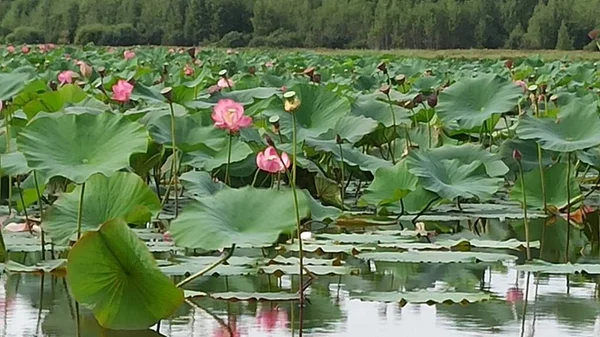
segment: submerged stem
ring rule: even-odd
[[[524,175],[522,164],[520,160],[518,160],[519,171],[519,175],[521,180],[521,184],[523,203],[524,226],[525,228],[526,246],[527,260],[529,261],[531,260],[530,243],[530,239],[529,226],[527,210],[527,204]]]
[[[200,277],[204,275],[220,265],[228,260],[233,254],[235,250],[235,244],[233,244],[229,250],[229,251],[225,252],[220,259],[216,261],[212,264],[195,274],[192,275],[186,278],[177,284],[176,287],[182,287],[187,284],[199,277]]]
[[[566,190],[567,200],[567,236],[565,257],[566,257],[565,263],[569,263],[569,253],[570,243],[569,245],[571,228],[570,221],[571,196],[570,186],[571,164],[571,152],[569,152],[567,156],[567,171],[566,186],[567,192]]]
[[[77,226],[77,240],[79,240],[81,233],[82,216],[83,208],[83,201],[85,189],[85,182],[84,182],[81,187],[81,188],[78,207]]]

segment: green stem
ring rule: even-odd
[[[82,216],[83,208],[83,203],[85,188],[85,182],[84,182],[81,187],[80,195],[79,200],[78,206],[77,227],[77,240],[79,240],[81,233]]]
[[[173,153],[173,159],[171,175],[171,183],[174,187],[175,193],[175,219],[178,216],[179,200],[177,184],[178,184],[178,157],[176,141],[176,120],[173,106],[172,102],[169,102],[170,109],[171,125],[171,142]]]
[[[430,123],[431,123],[429,115],[429,111],[430,110],[426,109],[427,122],[428,134],[428,148],[431,148],[432,144],[432,134],[431,127]]]
[[[389,93],[386,94],[392,117],[393,127],[394,132],[393,137],[389,144],[390,148],[390,153],[392,158],[392,162],[395,166],[396,163],[395,154],[395,139],[397,135],[396,134],[396,125],[397,123],[395,114],[392,103],[391,97],[390,97]]]
[[[303,312],[302,307],[304,304],[304,298],[303,275],[304,271],[303,254],[303,245],[301,237],[301,220],[299,210],[299,205],[296,187],[297,165],[297,135],[296,116],[294,112],[292,112],[292,175],[291,184],[293,195],[297,229],[297,236],[299,248],[299,280],[300,278],[299,287],[300,305],[301,307],[299,321],[299,335],[302,336],[303,330]]]
[[[225,252],[220,259],[214,262],[214,263],[195,274],[192,275],[186,278],[177,284],[176,287],[180,288],[198,278],[204,275],[217,267],[228,260],[233,254],[235,250],[235,244],[233,244],[229,250],[229,251]]]
[[[341,160],[340,166],[341,176],[340,190],[341,196],[341,208],[343,212],[345,209],[344,205],[345,195],[345,169],[343,152],[342,145],[343,144],[339,143],[339,147]]]
[[[570,237],[570,231],[571,233],[570,226],[571,228],[570,221],[571,196],[570,190],[571,160],[571,152],[569,152],[567,156],[567,171],[566,186],[567,192],[566,190],[567,200],[567,230],[566,253],[565,257],[566,257],[565,263],[569,263],[569,253],[570,243],[569,245]]]
[[[251,184],[251,187],[254,187],[257,180],[258,176],[260,172],[260,169],[257,169]]]
[[[10,117],[8,111],[6,113],[5,119],[5,123],[6,131],[5,129],[6,137],[6,153],[10,153],[11,152],[11,148],[10,139],[11,138],[10,131]],[[8,199],[9,217],[12,213],[12,176],[8,175]]]
[[[541,186],[542,194],[542,198],[544,207],[544,211],[547,211],[547,201],[545,185],[544,170],[543,164],[542,161],[542,150],[540,145],[538,143],[537,147],[538,157],[538,161],[540,172]]]
[[[42,192],[40,191],[37,176],[37,174],[35,170],[33,170],[34,186],[35,187],[38,201],[38,206],[40,210],[40,219],[43,219],[44,213],[43,202],[41,196]],[[42,260],[46,259],[45,258],[45,234],[43,228],[41,228],[41,244]]]
[[[231,184],[229,176],[229,172],[231,159],[232,147],[232,138],[233,138],[232,134],[229,134],[228,147],[228,153],[226,169],[225,176],[225,183],[230,185]]]
[[[19,197],[23,207],[23,211],[26,221],[27,225],[31,224],[30,223],[29,217],[27,211],[23,195],[20,183],[20,182],[17,178],[17,188],[19,193]]]
[[[523,201],[523,208],[524,222],[525,230],[526,244],[527,260],[529,261],[531,260],[530,243],[530,236],[528,219],[527,208],[527,204],[525,184],[523,169],[522,164],[520,160],[518,160],[519,172],[519,176],[520,176]]]

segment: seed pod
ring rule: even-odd
[[[600,35],[600,29],[598,29],[596,28],[589,32],[588,35],[591,40],[597,40]]]
[[[381,92],[386,95],[389,95],[391,88],[389,85],[385,84],[384,85],[383,84],[379,90]]]
[[[514,63],[512,59],[507,59],[504,64],[506,68],[510,69],[509,70],[513,68],[514,64]]]
[[[54,81],[53,80],[49,82],[49,86],[52,91],[57,91],[58,87],[58,84]]]
[[[161,94],[162,95],[167,99],[167,101],[171,102],[172,100],[172,87],[166,87],[160,90]]]
[[[187,51],[188,55],[194,60],[196,59],[196,49],[194,48],[189,48]]]
[[[403,85],[405,83],[406,77],[404,74],[400,74],[395,77],[395,81],[396,81],[398,85]]]
[[[104,67],[99,67],[97,70],[99,74],[102,78],[105,77],[106,73],[106,68]]]
[[[293,91],[287,91],[283,96],[285,100],[284,105],[284,110],[287,112],[291,113],[295,111],[300,107],[301,101],[296,97],[296,93]]]
[[[414,101],[415,105],[421,104],[424,100],[424,98],[422,94],[417,94],[419,95],[415,96]]]
[[[254,66],[250,66],[248,69],[249,74],[254,75],[255,75],[256,71],[256,68]]]
[[[382,62],[377,65],[377,69],[385,74],[387,73],[387,64],[384,62]]]
[[[312,82],[317,83],[317,84],[321,83],[321,75],[319,74],[314,74],[312,78]]]
[[[307,67],[303,72],[303,74],[307,76],[312,79],[315,71],[316,70],[315,67]]]

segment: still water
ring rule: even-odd
[[[486,265],[464,264],[396,264],[378,267],[378,273],[368,273],[360,276],[320,277],[313,283],[309,291],[310,302],[304,312],[305,336],[340,337],[395,336],[407,333],[440,337],[486,336],[535,336],[550,337],[575,336],[580,337],[600,336],[600,307],[596,279],[582,276],[537,275],[518,272],[506,264]],[[199,336],[291,336],[297,332],[298,308],[290,302],[271,303],[225,302],[198,298],[193,306],[186,304],[170,319],[162,322],[158,330],[137,333],[127,332],[118,333],[101,329],[88,311],[82,311],[80,336],[131,337],[171,336],[176,337]],[[0,289],[0,337],[40,336],[77,337],[75,308],[63,278],[46,275],[3,275],[1,279],[4,286]],[[492,294],[494,299],[486,302],[467,304],[405,304],[361,301],[353,295],[356,290],[379,291],[402,291],[418,289],[447,289],[466,292],[483,290]],[[285,276],[279,279],[263,275],[251,277],[209,277],[194,286],[207,291],[288,291],[296,282]]]

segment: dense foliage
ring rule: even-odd
[[[223,47],[261,46],[280,47],[379,48],[413,48],[442,49],[455,48],[572,49],[595,48],[587,36],[587,32],[600,25],[600,18],[592,13],[600,12],[600,0],[168,0],[106,0],[102,1],[80,0],[0,0],[0,33],[8,42],[39,42],[41,36],[46,42],[128,45],[136,44],[193,45],[213,43]]]

